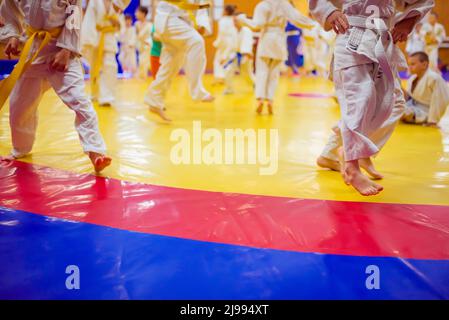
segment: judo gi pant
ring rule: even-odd
[[[203,86],[202,78],[206,68],[206,56],[204,39],[201,36],[194,28],[185,21],[177,17],[170,17],[167,22],[166,28],[164,32],[161,36],[161,40],[163,45],[160,61],[161,65],[157,73],[156,79],[151,84],[145,96],[145,103],[151,106],[163,109],[165,96],[171,84],[172,79],[177,75],[183,65],[189,85],[189,90],[191,95],[194,100],[202,100],[210,95]]]
[[[217,52],[215,53],[214,62],[214,78],[218,80],[224,80],[226,76],[226,71],[223,65],[222,64],[222,58],[223,56],[222,49],[217,49]]]
[[[116,57],[116,53],[111,51],[104,51],[103,63],[98,81],[99,89],[98,96],[92,96],[91,98],[94,100],[98,100],[98,104],[112,104],[115,100],[115,92],[117,81],[117,75],[118,67]],[[93,46],[85,46],[83,49],[83,55],[88,62],[92,69],[95,55],[97,48]]]
[[[425,48],[425,52],[428,54],[429,58],[429,66],[432,70],[440,72],[439,67],[438,69],[439,57],[439,46],[428,46]]]
[[[427,122],[428,118],[428,114],[429,106],[426,106],[418,102],[413,99],[409,99],[406,103],[406,106],[404,114],[402,118],[403,122],[413,124],[423,124]]]
[[[241,74],[245,76],[249,83],[254,86],[255,82],[254,65],[254,60],[248,56],[244,55],[242,58],[240,67],[241,71]]]
[[[261,99],[273,101],[274,97],[279,81],[283,61],[279,60],[261,57],[258,57],[256,61],[256,98]]]
[[[119,56],[119,60],[121,64],[123,72],[132,74],[136,73],[138,67],[137,66],[137,58],[136,49],[134,48],[122,48],[120,53]]]
[[[139,57],[138,55],[139,60],[138,73],[139,78],[140,78],[144,79],[148,77],[149,72],[150,68],[150,53],[149,55],[150,50],[151,49],[147,48],[149,50],[145,50],[139,51]]]
[[[342,119],[339,123],[340,134],[332,133],[321,156],[335,161],[339,161],[338,150],[343,144],[346,161],[368,158],[378,153],[385,145],[391,136],[397,124],[404,114],[405,108],[405,102],[400,83],[396,78],[394,84],[394,104],[392,108],[381,104],[385,94],[386,81],[385,77],[373,78],[374,68],[372,64],[367,64],[338,71],[333,75],[342,115]]]
[[[96,152],[102,154],[106,154],[106,147],[98,127],[98,121],[96,113],[91,102],[87,97],[85,93],[84,77],[82,67],[79,59],[72,59],[66,72],[49,71],[48,64],[39,64],[30,66],[28,70],[23,74],[16,84],[10,96],[10,121],[13,149],[12,155],[17,158],[27,155],[32,149],[35,139],[38,122],[37,108],[45,92],[51,87],[61,99],[71,110],[75,112],[75,127],[78,133],[84,152]]]

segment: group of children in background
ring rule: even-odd
[[[120,44],[118,59],[122,68],[123,73],[125,77],[144,79],[148,78],[150,70],[154,78],[160,65],[161,42],[154,39],[154,24],[148,19],[149,12],[148,8],[144,6],[139,6],[135,13],[135,23],[133,15],[129,14],[123,14],[119,16],[120,27],[115,34],[116,41]],[[87,11],[91,11],[95,5],[93,4],[88,6]]]
[[[123,27],[121,29],[118,39],[121,44],[119,57],[118,57],[124,73],[127,77],[137,77],[141,79],[146,79],[151,71],[154,79],[160,66],[160,59],[162,43],[154,38],[155,29],[153,24],[148,18],[149,11],[147,7],[143,6],[139,6],[135,13],[136,21],[133,25],[134,20],[132,14],[125,14]]]

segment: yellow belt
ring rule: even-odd
[[[1,110],[13,89],[16,83],[20,78],[23,74],[33,62],[44,47],[53,39],[57,38],[61,32],[63,28],[56,28],[49,30],[39,30],[29,27],[27,31],[28,38],[23,48],[18,62],[15,66],[11,74],[7,78],[0,82],[0,110]],[[33,55],[32,57],[28,58],[34,44],[37,39],[42,39],[39,47]]]
[[[196,20],[196,18],[193,11],[210,7],[210,3],[206,2],[200,4],[194,3],[190,3],[186,0],[165,0],[168,2],[175,5],[181,9],[188,11],[189,17],[190,19],[193,23],[195,28],[199,27],[198,26]]]
[[[209,8],[210,5],[211,4],[207,2],[199,4],[195,3],[190,3],[186,0],[164,0],[175,5],[182,9],[187,10],[196,10],[205,8]]]
[[[117,28],[113,26],[109,26],[107,27],[97,27],[97,31],[98,31],[100,36],[97,50],[94,59],[92,68],[90,72],[91,86],[91,93],[94,97],[98,95],[99,89],[98,81],[103,64],[104,52],[105,37],[107,33],[113,33],[117,32]]]

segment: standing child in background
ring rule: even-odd
[[[318,44],[316,48],[317,61],[319,61],[317,71],[318,75],[325,78],[329,77],[334,48],[335,46],[336,34],[332,31],[326,31],[319,25],[318,40]]]
[[[396,94],[398,85],[397,76],[398,68],[406,68],[406,63],[402,53],[395,44],[406,40],[416,24],[434,7],[433,0],[378,0],[358,1],[346,0],[337,2],[330,0],[309,0],[309,7],[314,17],[328,30],[332,29],[338,34],[334,52],[333,76],[342,116],[338,126],[335,130],[343,144],[342,163],[342,173],[345,183],[354,187],[361,195],[370,196],[380,193],[384,188],[372,181],[361,172],[360,161],[367,161],[380,150],[372,136],[390,120],[397,98]],[[372,13],[374,9],[378,10],[378,17],[373,24]],[[384,130],[379,136],[387,136],[388,130]]]
[[[165,121],[171,121],[166,115],[164,109],[165,109],[164,102],[166,94],[170,87],[172,80],[178,73],[181,67],[184,67],[189,85],[189,90],[190,94],[194,100],[206,102],[210,102],[215,99],[204,87],[202,80],[205,71],[207,59],[205,49],[205,42],[201,35],[196,29],[209,29],[211,25],[206,25],[205,21],[200,20],[201,17],[208,19],[207,15],[201,16],[201,10],[209,8],[211,4],[197,4],[184,0],[165,0],[158,3],[155,21],[155,36],[161,40],[163,48],[161,54],[161,65],[155,80],[151,84],[145,96],[145,102],[149,107],[150,112],[155,114]],[[196,13],[197,21],[192,21],[190,17]]]
[[[45,92],[51,87],[68,108],[75,112],[75,126],[84,151],[89,157],[96,171],[99,172],[111,164],[111,159],[105,155],[106,147],[98,127],[97,115],[85,93],[84,76],[79,58],[81,54],[79,42],[79,33],[81,25],[81,17],[75,15],[81,13],[81,4],[78,0],[66,1],[63,5],[53,6],[51,0],[42,0],[38,2],[31,0],[7,0],[0,5],[0,14],[4,19],[8,40],[4,53],[10,58],[15,55],[21,58],[8,78],[0,82],[0,110],[10,94],[10,121],[13,149],[11,155],[2,159],[8,161],[24,157],[30,153],[34,145],[38,120],[37,109]],[[26,31],[26,44],[20,53],[19,49],[20,39]]]
[[[318,50],[321,42],[319,32],[320,34],[320,27],[318,23],[314,21],[313,23],[313,27],[308,29],[303,30],[303,41],[304,67],[306,75],[311,76],[320,69],[321,69],[320,64],[324,67],[323,61],[320,61],[319,58]]]
[[[407,41],[406,50],[408,56],[411,56],[413,53],[426,51],[425,50],[425,42],[421,32],[423,24],[422,23],[418,23],[409,37]]]
[[[236,7],[232,5],[227,5],[224,10],[225,14],[218,22],[218,34],[216,39],[213,44],[216,49],[214,60],[214,73],[215,83],[224,83],[226,76],[225,66],[227,65],[227,70],[231,69],[230,61],[235,58],[237,50],[237,41],[238,32],[234,22],[234,16]]]
[[[152,34],[151,32],[152,38],[152,46],[150,56],[151,70],[153,78],[154,79],[156,79],[157,74],[160,67],[160,59],[162,48],[162,44],[160,40],[155,36],[155,25],[153,25],[152,28]]]
[[[133,17],[129,14],[125,14],[125,21],[121,31],[120,38],[121,47],[120,48],[119,60],[121,64],[123,72],[127,76],[133,77],[137,70],[137,57],[136,52],[137,38],[137,34],[136,29],[133,25]]]
[[[238,68],[240,68],[240,73],[244,75],[249,81],[253,87],[255,82],[254,69],[253,64],[254,66],[253,49],[254,41],[253,32],[248,27],[244,26],[235,19],[234,21],[237,32],[236,42],[233,51],[229,53],[228,61],[224,64],[225,76],[225,87],[224,94],[232,94],[234,91],[233,81],[237,72]]]
[[[254,66],[254,35],[250,28],[239,23],[237,18],[235,22],[238,32],[238,42],[237,44],[238,52],[240,55],[240,68],[241,72],[250,82],[253,87],[255,83]]]
[[[139,59],[138,75],[140,79],[147,79],[150,67],[150,52],[152,48],[152,30],[153,26],[151,22],[147,20],[148,14],[148,8],[140,5],[136,11],[136,16],[137,20],[135,24],[137,35],[137,48],[139,55]]]
[[[425,51],[428,55],[430,60],[430,68],[435,71],[440,72],[438,67],[439,59],[439,50],[440,46],[446,37],[446,32],[444,26],[438,22],[438,14],[435,12],[431,12],[428,18],[428,22],[423,25],[421,32],[422,37],[424,38],[425,44]]]
[[[118,51],[117,34],[120,30],[120,24],[119,15],[129,4],[130,0],[91,0],[88,4],[83,20],[81,32],[81,41],[83,57],[87,60],[90,66],[91,96],[94,101],[98,100],[98,103],[103,106],[109,106],[115,102],[115,90],[118,68],[116,59],[116,55]]]
[[[238,21],[254,30],[261,30],[261,35],[257,50],[256,75],[256,97],[258,102],[257,111],[258,115],[262,113],[265,101],[267,104],[269,114],[273,114],[273,102],[280,76],[281,68],[282,64],[287,60],[287,42],[285,28],[288,21],[302,28],[308,28],[312,27],[314,22],[300,13],[288,0],[262,0],[255,8],[253,19],[249,19],[242,15],[238,15]]]

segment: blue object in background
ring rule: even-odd
[[[17,62],[17,60],[0,60],[0,79],[4,78],[4,75],[7,75],[11,73],[14,67],[14,66]]]
[[[296,35],[290,35],[287,37],[288,59],[286,63],[293,71],[294,74],[298,74],[298,69],[304,65],[304,57],[298,53],[298,49],[301,44],[301,40],[302,30],[289,22],[288,23],[285,30],[287,32],[296,32]]]

